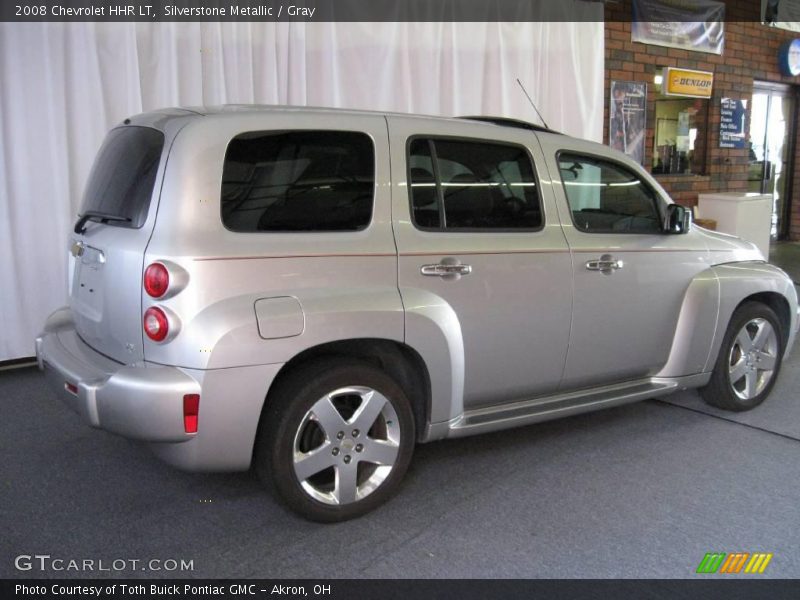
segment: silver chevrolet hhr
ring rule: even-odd
[[[89,425],[145,442],[164,461],[193,472],[255,469],[289,507],[311,520],[338,521],[365,514],[396,493],[416,444],[519,426],[695,388],[714,406],[740,412],[757,406],[769,395],[798,328],[797,299],[793,283],[748,241],[691,226],[690,216],[638,165],[611,149],[514,120],[487,117],[445,118],[307,108],[230,106],[153,111],[127,119],[107,135],[93,167],[70,244],[70,304],[50,316],[36,345],[39,364],[62,397]]]

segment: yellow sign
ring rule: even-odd
[[[713,80],[713,73],[709,72],[684,69],[670,68],[664,68],[663,81],[663,91],[664,95],[702,98],[710,98],[712,94]]]

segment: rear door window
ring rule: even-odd
[[[164,143],[164,136],[160,131],[145,127],[127,126],[111,130],[101,146],[90,174],[80,214],[108,215],[111,219],[105,220],[98,216],[92,218],[112,226],[140,228],[146,220]]]
[[[502,231],[535,230],[541,228],[543,221],[540,200],[532,163],[527,151],[521,146],[492,142],[446,138],[416,138],[410,142],[408,152],[411,209],[412,219],[418,228],[431,230]]]
[[[293,131],[289,132],[250,132],[236,136],[229,144],[224,161],[221,200],[222,221],[226,228],[238,232],[299,232],[350,231],[364,229],[372,218],[375,178],[374,144],[368,135],[358,132],[332,131]]]

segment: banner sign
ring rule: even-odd
[[[609,121],[609,145],[613,148],[622,152],[641,164],[644,160],[644,147],[646,128],[646,112],[647,84],[642,82],[612,81],[610,88]]]
[[[742,100],[727,98],[721,98],[720,148],[745,148],[746,144],[745,137],[745,124],[747,100]]]
[[[724,33],[725,3],[709,0],[695,0],[691,3],[684,0],[633,0],[632,41],[643,43],[722,55],[724,46]]]
[[[761,0],[761,17],[762,23],[768,25],[796,32],[800,32],[800,0]]]
[[[663,76],[662,91],[664,95],[671,96],[691,97],[698,98],[710,98],[712,94],[713,82],[713,73],[709,72],[667,67],[663,69]]]

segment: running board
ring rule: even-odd
[[[676,379],[648,379],[646,380],[560,394],[491,407],[470,410],[450,422],[447,437],[460,437],[530,424],[621,405],[668,394],[683,387]]]

